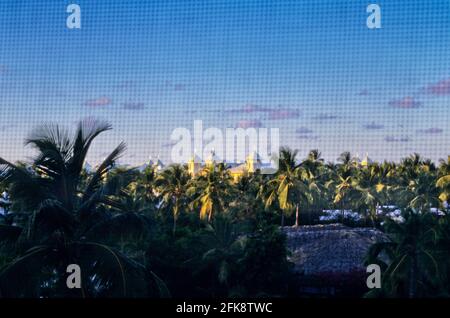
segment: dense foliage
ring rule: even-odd
[[[450,254],[448,205],[450,198],[450,159],[437,165],[415,154],[399,162],[362,162],[344,152],[336,163],[325,163],[316,149],[300,162],[297,153],[287,148],[280,149],[278,173],[264,176],[258,172],[245,174],[235,182],[224,164],[208,164],[195,177],[189,174],[186,166],[173,165],[161,171],[150,165],[143,169],[118,167],[116,161],[126,149],[122,142],[92,171],[86,168],[86,157],[95,138],[112,128],[107,123],[89,120],[80,123],[74,134],[55,125],[46,125],[34,131],[25,143],[34,147],[36,155],[30,163],[12,163],[0,158],[0,191],[5,193],[0,206],[4,212],[0,216],[0,295],[4,297],[184,297],[288,296],[294,294],[291,276],[291,264],[287,261],[286,238],[278,225],[318,224],[324,210],[340,210],[339,221],[349,225],[378,227],[390,235],[390,241],[377,244],[370,251],[367,261],[379,263],[384,269],[382,289],[368,294],[374,296],[439,296],[449,294]],[[67,264],[78,264],[82,269],[82,289],[66,288]],[[402,215],[392,219],[386,209],[390,205],[402,210]],[[359,220],[346,218],[346,210],[358,212]]]

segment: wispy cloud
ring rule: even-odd
[[[384,125],[375,123],[376,122],[371,122],[371,123],[363,125],[364,128],[368,130],[380,130],[384,128]]]
[[[307,140],[318,140],[319,138],[319,136],[313,134],[313,130],[310,129],[306,127],[300,127],[296,129],[296,136],[298,139]]]
[[[175,83],[171,81],[167,80],[169,81],[165,81],[163,85],[162,90],[168,92],[178,92],[185,91],[187,87],[187,85],[182,83]]]
[[[386,136],[384,139],[385,142],[394,143],[402,143],[410,141],[409,137],[401,136],[402,137],[390,136]]]
[[[300,117],[300,111],[296,109],[279,109],[269,112],[268,117],[269,120],[278,120],[295,119]]]
[[[263,125],[261,121],[257,120],[241,120],[236,124],[236,128],[241,128],[245,129],[250,128],[261,128]]]
[[[184,84],[174,84],[174,91],[184,91],[186,89],[186,85]]]
[[[266,107],[253,104],[247,104],[242,107],[228,110],[225,110],[225,113],[232,114],[262,114],[261,118],[268,120],[280,120],[293,119],[298,118],[301,114],[300,110],[296,108],[292,107],[284,107],[280,106],[274,107]]]
[[[433,95],[450,95],[450,79],[444,79],[446,80],[442,80],[436,83],[431,84],[426,88],[426,92]]]
[[[0,127],[0,131],[3,132],[5,132],[9,130],[13,129],[17,127],[17,125],[13,124],[4,124],[6,125],[1,125]]]
[[[420,107],[422,104],[421,102],[416,100],[414,97],[408,96],[401,99],[391,100],[388,104],[392,107],[404,109],[411,109]]]
[[[313,119],[322,121],[325,120],[333,120],[338,118],[338,116],[332,114],[324,113],[323,114],[319,114],[313,117]]]
[[[227,113],[235,113],[239,114],[246,113],[244,114],[257,113],[263,113],[270,112],[275,110],[274,108],[264,107],[258,105],[252,104],[247,104],[242,107],[228,110],[224,111]]]
[[[296,133],[302,135],[308,135],[313,133],[313,130],[310,129],[306,127],[300,127],[296,129]]]
[[[366,89],[361,90],[358,94],[360,96],[366,96],[370,95],[369,91]]]
[[[0,75],[6,74],[8,71],[8,67],[6,65],[2,64],[0,64]]]
[[[298,139],[309,140],[317,140],[321,137],[314,135],[298,135],[297,137]]]
[[[145,108],[145,104],[141,102],[125,102],[127,103],[123,103],[122,105],[124,109],[136,111],[134,110],[141,110]]]
[[[93,107],[97,107],[111,105],[112,103],[112,99],[108,97],[104,96],[97,98],[86,101],[85,104],[87,106]]]
[[[133,88],[137,85],[136,84],[134,81],[130,80],[127,80],[120,82],[112,87],[115,89],[119,90],[123,90],[125,91]]]
[[[170,141],[162,144],[161,147],[164,148],[171,148],[175,146],[179,141],[179,140],[175,141]]]
[[[417,133],[421,134],[430,135],[441,134],[443,133],[443,129],[442,128],[432,127],[433,128],[423,129],[417,130]]]

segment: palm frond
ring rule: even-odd
[[[114,165],[117,159],[123,154],[126,149],[126,146],[124,142],[121,142],[104,160],[99,166],[94,174],[91,179],[86,188],[84,197],[83,201],[86,201],[86,198],[90,198],[97,189],[101,186],[100,183],[105,175]]]
[[[73,143],[73,155],[71,159],[68,164],[68,169],[72,175],[79,175],[82,169],[84,163],[86,159],[87,154],[94,139],[102,133],[112,129],[112,126],[106,122],[88,118],[78,124],[77,130],[75,134],[75,139]]]

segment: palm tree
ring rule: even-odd
[[[19,202],[20,211],[28,215],[21,224],[0,229],[13,235],[18,249],[18,257],[0,271],[0,293],[5,296],[31,296],[40,297],[69,295],[76,296],[95,296],[134,295],[151,292],[149,278],[153,278],[160,291],[164,291],[164,285],[152,272],[114,248],[104,243],[106,235],[111,238],[111,229],[118,229],[114,224],[120,223],[122,215],[110,216],[107,211],[108,207],[115,204],[114,197],[123,185],[123,174],[109,175],[110,171],[125,149],[125,144],[121,143],[112,151],[98,167],[96,171],[83,180],[83,166],[90,148],[96,137],[112,128],[108,123],[94,120],[86,120],[79,123],[73,139],[68,131],[54,124],[44,125],[35,130],[26,141],[26,145],[31,145],[37,153],[30,166],[17,165],[0,158],[0,179],[9,185],[9,193],[13,202]],[[82,290],[68,290],[65,285],[66,266],[70,264],[78,264],[82,269]],[[127,230],[127,222],[122,224],[119,235],[121,238],[126,230],[135,231],[135,226]],[[131,214],[127,218],[135,216]]]
[[[318,175],[320,169],[323,165],[324,164],[324,160],[321,156],[321,154],[319,150],[315,149],[309,152],[306,159],[301,163],[301,166],[306,168],[308,171],[314,175]]]
[[[191,178],[189,174],[183,166],[179,165],[174,165],[166,169],[156,177],[155,186],[163,202],[162,208],[168,208],[172,210],[173,216],[173,234],[176,230],[176,224],[180,211],[187,206],[188,202],[187,192]]]
[[[399,192],[399,201],[402,202],[405,207],[415,208],[422,212],[430,212],[431,208],[434,207],[439,208],[440,204],[439,195],[439,191],[436,185],[436,178],[434,174],[429,173],[423,171],[419,171],[414,179],[411,179],[406,187],[400,187]]]
[[[380,265],[383,269],[382,286],[382,290],[387,296],[400,297],[406,296],[411,298],[418,297],[418,285],[419,283],[423,294],[426,287],[433,287],[439,283],[440,262],[437,257],[439,252],[436,248],[437,237],[435,216],[428,214],[423,214],[413,210],[408,210],[403,214],[406,222],[398,223],[388,219],[384,226],[391,240],[374,244],[370,249],[366,261],[367,264],[375,263]]]
[[[234,188],[232,186],[232,179],[228,171],[223,163],[219,164],[215,164],[207,165],[191,183],[187,194],[193,198],[191,205],[193,208],[200,207],[200,218],[211,221],[215,213],[223,213],[227,211],[227,206],[233,197]]]
[[[217,281],[220,285],[230,287],[230,279],[233,263],[237,263],[243,252],[247,239],[245,236],[239,235],[240,234],[237,227],[227,216],[221,215],[213,220],[212,224],[208,224],[207,230],[210,234],[211,239],[209,243],[210,247],[202,256],[202,268],[214,268],[214,270],[217,274]],[[212,285],[216,284],[212,281]]]
[[[424,169],[424,159],[417,153],[415,153],[410,156],[402,160],[398,170],[398,174],[401,178],[397,181],[405,186],[409,183],[409,180],[414,179],[418,176],[419,172]]]
[[[335,193],[333,203],[339,206],[341,211],[342,217],[342,221],[344,217],[344,212],[346,208],[349,208],[356,194],[356,185],[351,176],[344,177],[338,174],[337,182],[333,180],[327,185],[335,188]]]
[[[272,206],[276,200],[279,206],[282,211],[281,216],[281,226],[284,226],[284,218],[285,214],[290,214],[295,208],[296,214],[296,219],[295,226],[299,226],[299,206],[300,202],[309,202],[313,200],[304,181],[307,172],[296,163],[296,158],[298,151],[293,151],[288,148],[280,148],[279,169],[273,178],[268,180],[266,184],[261,187],[259,195],[264,200],[266,208],[267,209]]]
[[[356,158],[353,157],[350,152],[346,151],[341,154],[340,155],[338,159],[339,164],[338,165],[338,169],[345,171],[349,171],[355,168],[355,167],[357,163]]]
[[[448,204],[450,201],[450,155],[447,160],[447,161],[441,159],[440,162],[439,173],[439,177],[436,184],[442,191],[440,194],[439,198],[440,198],[442,202],[446,202]]]
[[[366,169],[361,169],[356,176],[355,181],[356,185],[355,188],[355,202],[353,205],[360,211],[368,212],[373,225],[375,225],[375,221],[377,217],[377,213],[379,206],[387,203],[388,199],[388,194],[392,187],[390,183],[391,182],[390,177],[392,172],[390,164],[386,163],[381,164],[373,163]]]
[[[156,168],[152,166],[147,166],[143,171],[139,173],[139,174],[135,181],[136,189],[136,195],[144,202],[146,206],[156,206],[157,202],[157,194],[155,188],[155,182],[157,175]]]
[[[253,173],[246,172],[239,178],[235,184],[235,186],[237,193],[236,195],[239,197],[239,201],[233,203],[233,211],[236,211],[235,216],[237,219],[241,219],[244,221],[248,221],[255,220],[262,215],[257,212],[264,209],[264,202],[258,198],[258,194],[259,190],[264,183],[265,176],[261,174],[259,170],[258,170]]]

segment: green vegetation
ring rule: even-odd
[[[0,201],[2,209],[7,212],[0,216],[0,297],[255,297],[272,296],[279,297],[295,295],[290,264],[287,260],[286,238],[278,225],[294,225],[317,224],[324,209],[341,210],[340,221],[351,226],[375,227],[386,232],[391,241],[373,245],[367,258],[368,262],[381,264],[383,271],[383,288],[366,294],[370,296],[396,297],[445,296],[450,292],[450,232],[448,210],[450,195],[450,161],[441,161],[438,166],[416,154],[397,163],[390,162],[362,164],[348,153],[343,153],[337,163],[325,163],[317,150],[311,151],[305,160],[298,160],[297,152],[286,148],[280,149],[280,169],[275,175],[245,174],[234,183],[225,164],[207,165],[193,178],[185,166],[174,165],[157,172],[151,165],[143,171],[118,167],[115,161],[125,152],[125,144],[119,144],[93,172],[84,169],[86,157],[94,139],[112,128],[106,122],[90,121],[80,122],[74,135],[55,125],[42,126],[25,141],[35,149],[36,155],[30,163],[12,163],[0,158],[0,191],[8,192],[9,200]],[[66,288],[66,268],[68,264],[78,264],[82,269],[82,289]],[[403,211],[401,220],[391,218],[381,211],[388,205],[394,205]],[[359,212],[360,220],[350,220],[344,215],[349,210]]]

